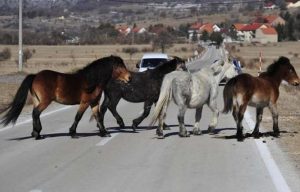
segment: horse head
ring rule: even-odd
[[[186,66],[185,60],[182,59],[182,58],[175,56],[171,56],[175,61],[177,64],[176,70],[179,70],[188,71],[187,67]]]
[[[224,74],[224,78],[229,79],[230,79],[236,76],[241,73],[241,69],[227,60],[226,62],[225,60],[225,66],[226,66]]]
[[[115,79],[122,81],[126,83],[130,81],[131,79],[131,74],[126,67],[124,63],[123,59],[117,56],[112,56],[114,55],[110,56],[111,60],[113,63],[113,67],[112,78]]]
[[[214,76],[215,76],[221,73],[223,69],[225,62],[222,60],[215,60],[214,62],[210,67],[212,71]]]
[[[278,65],[280,66],[280,69],[277,70],[281,73],[282,73],[282,79],[292,85],[297,86],[300,84],[300,80],[295,70],[295,69],[292,64],[291,64],[289,59],[285,57],[280,57],[274,64],[273,63],[274,67]],[[268,69],[268,70],[272,70],[272,64]]]

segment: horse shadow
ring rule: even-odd
[[[258,136],[256,137],[255,137],[250,133],[246,133],[245,132],[244,137],[243,139],[247,139],[252,138],[256,139],[263,138],[274,137],[272,138],[277,138],[279,137],[275,135],[273,131],[269,131],[265,132],[259,132]],[[235,133],[234,135],[222,136],[216,136],[212,138],[219,139],[223,139],[227,140],[234,139],[238,139],[236,135]],[[298,134],[298,132],[296,131],[292,131],[292,132],[284,130],[283,130],[281,131],[280,132],[281,136],[285,135],[286,134]],[[235,128],[229,128],[227,129],[236,130],[236,128]]]
[[[201,133],[202,131],[202,135],[216,135],[220,133],[221,132],[228,130],[236,130],[236,128],[215,128],[213,132],[211,134],[211,132],[207,130],[202,130]],[[173,131],[175,132],[166,133],[164,136],[164,137],[168,137],[178,135],[179,132],[177,131]],[[177,127],[180,125],[168,125],[168,127]],[[194,125],[191,125],[187,124],[184,126],[189,127],[194,127]],[[193,135],[193,131],[189,131],[191,135]]]
[[[41,140],[49,138],[69,137],[71,137],[72,136],[68,133],[66,132],[64,133],[57,133],[41,134]],[[93,131],[95,132],[88,133],[84,132],[76,133],[76,135],[75,139],[78,138],[93,137],[97,136],[101,137],[99,131],[97,130]],[[110,134],[119,133],[139,133],[137,132],[127,130],[121,129],[118,127],[110,127],[106,129],[108,129]],[[26,136],[22,137],[18,137],[6,139],[9,141],[20,141],[29,139],[33,139],[35,137],[29,136]],[[128,128],[129,130],[129,127]]]

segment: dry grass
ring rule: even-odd
[[[278,100],[279,122],[280,130],[284,132],[281,137],[281,138],[277,140],[282,148],[296,164],[300,163],[300,117],[300,88],[289,86],[282,85],[280,88],[280,96]],[[300,52],[300,42],[284,42],[284,43],[261,45],[255,45],[247,44],[242,46],[238,45],[234,45],[235,47],[231,49],[231,54],[237,57],[241,57],[243,64],[247,67],[243,70],[253,75],[257,75],[259,64],[258,60],[260,51],[263,55],[263,63],[262,68],[264,71],[269,64],[270,64],[280,56],[285,56],[290,58],[291,62],[300,76],[300,58],[297,56]],[[272,118],[270,113],[267,108],[265,110],[262,123],[268,132],[272,130]],[[238,49],[240,50],[239,52],[235,51]],[[298,168],[300,172],[300,167],[298,167]]]
[[[95,59],[111,55],[117,55],[123,58],[127,65],[130,70],[135,70],[135,65],[142,56],[145,50],[151,50],[151,45],[98,45],[92,46],[27,46],[23,49],[34,50],[36,51],[31,58],[25,63],[24,71],[28,73],[35,73],[44,69],[48,69],[53,70],[64,72],[68,72],[77,68],[81,68]],[[0,51],[4,48],[10,48],[12,54],[11,59],[4,62],[0,62],[0,75],[10,73],[17,72],[18,50],[18,46],[0,45]],[[165,52],[171,55],[175,55],[184,58],[190,57],[193,53],[194,45],[186,44],[176,44]],[[122,52],[123,48],[127,48],[128,47],[133,47],[139,50],[137,53],[132,55],[131,60],[129,54]],[[184,47],[188,50],[186,52],[178,51]]]

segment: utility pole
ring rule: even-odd
[[[22,42],[22,1],[24,0],[19,0],[19,61],[18,70],[19,72],[23,70],[23,50],[22,45],[23,47]]]

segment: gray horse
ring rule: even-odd
[[[166,112],[169,104],[173,97],[175,103],[179,108],[178,119],[180,131],[178,136],[184,137],[188,137],[189,133],[186,129],[184,123],[184,116],[187,108],[196,108],[196,114],[195,118],[196,120],[193,131],[193,134],[198,135],[202,134],[200,128],[200,120],[201,118],[203,105],[207,104],[213,113],[213,115],[208,130],[212,133],[217,125],[219,112],[217,108],[217,102],[216,100],[218,92],[218,85],[223,78],[227,78],[229,79],[237,75],[238,73],[234,65],[227,61],[221,60],[217,61],[195,73],[191,74],[187,72],[179,71],[175,71],[170,73],[165,76],[162,84],[158,102],[157,102],[150,125],[154,125],[158,119],[159,121],[159,125],[156,132],[159,138],[164,138],[163,131],[163,124],[166,116]]]

